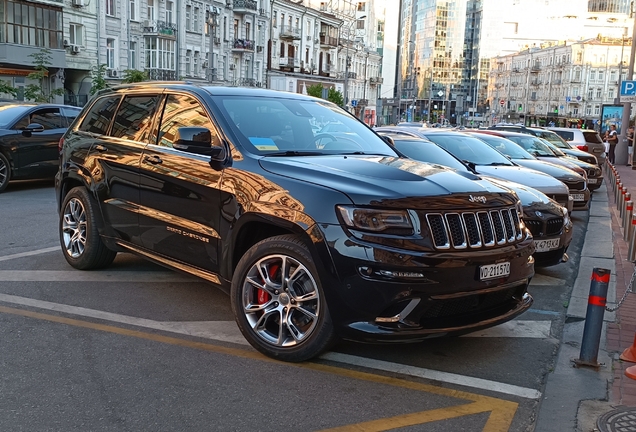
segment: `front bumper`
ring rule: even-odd
[[[333,322],[340,336],[347,339],[370,342],[392,342],[421,340],[432,337],[466,333],[505,322],[527,310],[532,305],[532,297],[527,294],[527,287],[534,274],[533,241],[529,235],[517,244],[499,248],[470,251],[415,252],[366,243],[348,236],[337,226],[323,227],[326,241],[338,279],[324,283]],[[510,262],[510,274],[496,279],[480,280],[479,267],[502,262]]]
[[[587,187],[583,190],[569,189],[570,196],[574,197],[573,198],[573,210],[589,210],[590,191]],[[582,199],[577,199],[577,196],[582,196]]]
[[[589,190],[592,191],[597,190],[601,186],[603,182],[603,178],[602,173],[600,176],[592,177],[588,177],[587,183],[588,187]]]

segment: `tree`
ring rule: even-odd
[[[107,66],[106,64],[102,64],[93,67],[91,73],[91,82],[92,86],[90,92],[91,95],[93,95],[99,91],[108,88],[108,85],[106,81],[105,77]]]
[[[9,81],[0,80],[0,94],[9,94],[13,96],[14,98],[17,97],[17,90],[9,84]]]
[[[37,102],[50,102],[53,97],[65,94],[64,93],[64,89],[60,88],[52,90],[49,90],[48,95],[44,90],[44,83],[49,74],[49,68],[51,64],[52,55],[50,50],[42,47],[38,52],[30,54],[29,57],[33,58],[33,62],[35,71],[28,74],[27,78],[31,80],[36,80],[40,84],[29,84],[24,87],[24,95],[25,99]]]
[[[339,106],[344,106],[344,98],[341,92],[339,91],[334,88],[330,88],[328,92],[328,95],[327,100]]]
[[[322,98],[322,92],[323,88],[321,84],[317,84],[307,87],[307,94],[314,97]]]
[[[124,71],[124,75],[122,83],[133,83],[146,81],[148,80],[148,76],[146,72],[133,69],[128,69]]]

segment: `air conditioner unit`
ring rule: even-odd
[[[72,6],[77,7],[83,7],[84,5],[84,0],[72,0]]]
[[[229,66],[229,70],[235,70],[235,66],[234,64],[230,64]]]
[[[151,21],[149,20],[145,20],[142,22],[142,26],[146,28],[147,27],[152,27]]]
[[[263,51],[263,46],[257,46],[257,53],[259,53]]]
[[[72,45],[71,48],[71,53],[76,54],[81,52],[81,50],[80,46],[76,45]]]
[[[107,72],[107,76],[113,78],[117,78],[118,76],[118,71],[114,69],[108,69]]]
[[[69,41],[65,39],[64,41],[63,39],[63,46],[66,48],[70,46],[70,45]]]
[[[312,36],[311,35],[307,35],[306,38],[307,41],[311,41],[312,40]]]
[[[204,61],[202,65],[202,68],[207,68],[208,66],[208,61]]]
[[[220,37],[214,37],[214,44],[219,45],[220,43]]]
[[[231,7],[232,5],[232,0],[226,0],[226,5],[227,7]]]

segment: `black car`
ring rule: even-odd
[[[6,188],[11,180],[46,178],[53,178],[57,172],[59,159],[58,150],[58,142],[70,124],[80,112],[80,108],[70,106],[51,104],[25,104],[17,103],[4,103],[0,108],[0,193]]]
[[[481,175],[481,177],[513,190],[521,200],[523,211],[523,221],[533,234],[535,245],[535,263],[539,266],[551,266],[568,260],[566,253],[572,238],[572,231],[573,225],[568,213],[568,209],[537,190],[520,184],[498,178]],[[391,138],[392,145],[405,156],[417,160],[442,165],[456,170],[460,172],[476,174],[476,172],[453,156],[450,152],[430,141],[420,138],[387,133],[380,134]]]
[[[433,336],[465,333],[504,322],[527,310],[533,301],[526,289],[534,273],[533,238],[522,222],[520,201],[509,189],[442,167],[404,158],[368,127],[332,103],[303,95],[259,89],[200,87],[184,83],[144,83],[111,89],[93,99],[64,136],[60,167],[56,180],[60,241],[66,261],[77,269],[91,269],[109,266],[117,252],[132,252],[158,263],[209,280],[230,294],[230,302],[241,332],[254,347],[269,356],[290,361],[302,361],[323,352],[338,337],[367,341],[414,341]],[[348,127],[347,136],[314,133],[316,124],[341,123]]]

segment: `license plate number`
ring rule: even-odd
[[[510,262],[505,262],[501,263],[481,266],[480,269],[480,280],[485,280],[507,276],[510,274]]]
[[[588,178],[588,184],[595,184],[597,183],[597,179],[595,178]]]
[[[584,194],[572,194],[570,195],[574,201],[584,201]]]
[[[558,238],[556,239],[542,240],[534,241],[535,247],[535,252],[544,252],[556,249],[558,249],[560,244],[560,239]]]

